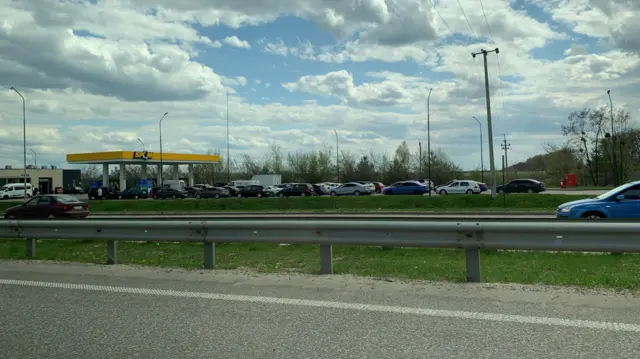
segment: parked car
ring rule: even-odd
[[[428,187],[421,183],[417,181],[402,181],[394,183],[390,186],[385,187],[381,192],[385,195],[423,195],[429,192]]]
[[[277,196],[277,193],[281,191],[285,186],[281,187],[277,187],[282,185],[272,185],[270,186],[265,187],[265,192],[267,192],[269,197]]]
[[[375,188],[375,193],[382,193],[382,191],[385,187],[385,185],[383,183],[379,182],[371,182],[374,184]]]
[[[443,186],[439,186],[437,192],[439,195],[456,194],[477,194],[481,193],[480,184],[479,182],[468,180],[457,180]]]
[[[313,196],[313,188],[310,184],[302,183],[292,183],[278,193],[278,197],[302,196]]]
[[[358,182],[349,182],[351,183],[346,183],[340,186],[331,189],[330,196],[339,196],[352,195],[356,196],[365,195],[369,195],[375,191],[375,186],[372,191],[371,186],[364,185]]]
[[[615,188],[594,198],[584,199],[565,203],[559,206],[556,213],[558,218],[567,219],[598,219],[602,218],[621,219],[640,219],[640,181],[634,181]]]
[[[118,194],[118,199],[138,199],[142,198],[145,199],[149,197],[147,189],[143,188],[140,188],[134,187],[132,188],[127,188],[126,190],[122,191]]]
[[[166,199],[170,198],[175,199],[183,199],[187,197],[187,193],[183,191],[178,189],[172,188],[165,188],[163,189],[157,189],[157,190],[153,192],[153,198],[156,199]]]
[[[376,187],[374,183],[369,181],[355,181],[355,183],[358,183],[362,185],[368,189],[371,193],[375,192]]]
[[[90,200],[99,199],[97,200],[104,199],[117,199],[119,195],[119,191],[105,187],[101,188],[94,188],[89,190],[88,193],[88,197]]]
[[[312,187],[313,187],[314,195],[321,196],[328,194],[325,190],[324,186],[323,186],[320,184],[313,184]]]
[[[546,191],[546,187],[544,183],[533,179],[515,179],[505,185],[501,185],[496,187],[497,193],[538,193]]]
[[[435,186],[434,182],[427,179],[419,179],[418,182],[426,186],[430,189],[433,189]]]
[[[261,185],[249,185],[237,192],[236,197],[240,198],[257,197],[265,197],[269,195],[269,193],[265,191],[264,187]]]
[[[79,186],[74,186],[68,185],[63,191],[64,194],[72,194],[70,195],[79,194],[83,194],[86,192]]]
[[[230,195],[229,191],[225,188],[219,187],[212,187],[206,186],[195,194],[195,198],[199,199],[204,198],[204,199],[213,198],[217,198],[215,199],[229,197]]]
[[[186,192],[187,196],[192,197],[194,197],[196,193],[202,189],[203,188],[192,186],[187,186],[183,188],[183,191]]]
[[[227,189],[230,195],[235,197],[240,190],[241,189],[237,187],[224,185],[225,186],[218,186],[222,188]]]
[[[479,184],[481,192],[485,192],[489,190],[489,188],[487,184],[485,183],[479,182]]]
[[[86,218],[89,214],[88,204],[83,202],[76,198],[68,195],[45,195],[35,197],[22,204],[6,209],[4,215],[4,219],[28,219],[81,218]]]

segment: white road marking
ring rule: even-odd
[[[629,332],[640,332],[640,324],[635,324],[543,317],[449,310],[443,310],[409,307],[366,304],[285,298],[258,296],[236,295],[213,293],[180,291],[142,288],[65,283],[0,279],[0,285],[8,285],[76,290],[158,296],[205,299],[266,304],[288,305],[335,309],[345,309],[372,312],[382,312],[435,317],[481,320],[497,322],[507,322],[523,324],[536,324],[554,326]]]

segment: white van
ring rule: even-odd
[[[11,183],[5,185],[0,188],[0,199],[4,200],[14,198],[24,198],[24,189],[25,183]],[[33,195],[33,189],[31,184],[27,182],[27,199]]]

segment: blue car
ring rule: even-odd
[[[620,219],[640,219],[640,181],[635,181],[620,186],[594,198],[573,201],[560,205],[557,210],[557,218],[570,219],[597,219],[601,218]]]
[[[397,182],[390,186],[385,187],[382,192],[385,195],[422,195],[428,193],[429,191],[428,187],[417,181],[400,181],[402,182]]]

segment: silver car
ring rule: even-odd
[[[364,195],[368,195],[372,193],[371,189],[359,183],[355,182],[349,182],[351,183],[346,183],[339,186],[331,189],[330,194],[332,196],[336,196],[353,195],[357,196]]]

